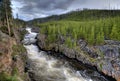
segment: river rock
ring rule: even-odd
[[[40,28],[38,27],[32,27],[32,32],[40,33],[39,32]]]
[[[109,40],[105,40],[105,44],[110,45],[120,45],[120,41]]]
[[[114,58],[118,58],[119,56],[119,52],[120,46],[116,45],[105,45],[101,46],[98,46],[98,47],[102,53],[103,53],[105,58],[112,58],[110,59]]]
[[[78,44],[80,49],[79,50],[72,48],[74,49],[68,48],[62,43],[62,44],[60,43],[56,45],[52,45],[55,47],[54,48],[58,48],[58,50],[70,58],[74,58],[86,64],[94,66],[101,72],[102,72],[107,75],[110,76],[111,76],[117,80],[118,81],[120,81],[120,58],[119,60],[120,56],[120,42],[118,41],[109,40],[105,40],[105,45],[95,46],[91,46],[87,45],[87,42],[83,40],[79,40],[77,43],[77,46]],[[49,46],[45,43],[46,37],[45,35],[39,34],[37,37],[37,42],[39,47],[45,50],[47,50],[46,48]],[[48,49],[50,50],[50,49],[52,50],[53,48]]]
[[[38,34],[37,39],[37,43],[39,46],[39,47],[43,49],[46,45],[45,44],[45,40],[46,36],[42,34]]]

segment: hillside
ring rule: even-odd
[[[38,42],[37,43],[41,49],[49,51],[51,50],[57,52],[59,52],[65,55],[70,58],[74,58],[83,63],[94,66],[101,72],[102,72],[106,75],[111,76],[117,80],[118,81],[120,81],[119,77],[120,75],[118,74],[120,71],[120,65],[118,64],[116,64],[120,62],[119,58],[120,56],[119,52],[120,50],[120,26],[120,14],[119,16],[120,11],[110,10],[111,11],[105,10],[87,10],[83,11],[73,12],[67,14],[61,15],[56,18],[57,21],[52,17],[49,19],[46,18],[46,21],[44,20],[45,23],[37,22],[38,21],[33,21],[34,25],[38,26],[40,29],[39,34],[37,38]],[[114,64],[113,62],[114,60]]]
[[[65,14],[59,15],[54,15],[44,18],[40,18],[29,21],[27,22],[30,24],[42,23],[52,21],[64,20],[79,21],[86,21],[93,20],[104,19],[109,17],[113,17],[120,16],[120,10],[84,10],[82,11],[73,11]]]
[[[76,47],[76,41],[80,39],[84,39],[85,40],[91,45],[93,45],[104,44],[104,40],[120,40],[119,35],[120,35],[119,31],[120,32],[119,28],[120,22],[119,24],[120,18],[120,17],[115,17],[113,18],[108,18],[103,20],[91,21],[86,22],[70,21],[64,21],[50,22],[42,24],[39,25],[41,29],[40,33],[45,34],[48,36],[47,42],[48,40],[50,44],[51,43],[52,43],[60,40],[59,36],[63,36],[63,38],[66,38],[65,44],[66,44],[71,47],[73,46],[71,46],[72,42]]]
[[[46,34],[48,36],[48,40],[46,41],[57,42],[55,41],[60,40],[59,37],[62,36],[65,38],[66,38],[66,43],[68,39],[69,40],[74,39],[71,41],[69,41],[69,46],[72,46],[72,41],[76,47],[76,41],[80,39],[82,39],[88,42],[89,45],[95,45],[104,44],[104,40],[120,40],[119,35],[120,35],[119,31],[120,32],[119,28],[120,22],[119,24],[120,18],[120,11],[118,10],[85,10],[83,11],[76,11],[66,14],[65,14],[58,16],[52,16],[42,19],[45,20],[43,21],[48,23],[41,23],[38,19],[32,21],[33,23],[41,28],[41,31],[39,31],[43,34]],[[55,21],[56,20],[58,21]],[[47,22],[48,21],[50,22]]]

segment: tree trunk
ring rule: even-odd
[[[4,4],[5,10],[6,22],[8,30],[9,37],[10,35],[11,37],[11,33],[9,20],[8,13],[6,1],[7,2],[6,0]],[[12,49],[11,38],[9,38],[9,47],[8,47],[10,55],[12,53]]]
[[[9,20],[7,10],[6,11],[6,19],[7,25],[9,36],[11,36],[11,32]]]

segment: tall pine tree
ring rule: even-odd
[[[1,15],[0,19],[0,23],[3,27],[7,27],[8,31],[8,34],[11,35],[11,28],[12,22],[11,24],[12,20],[12,14],[11,5],[10,7],[11,3],[10,0],[0,0],[0,17]]]
[[[1,23],[0,28],[6,31],[4,32],[10,35],[8,36],[11,36],[11,32],[12,22],[12,14],[11,5],[10,7],[11,3],[10,0],[0,0],[0,25]],[[9,53],[12,53],[12,47],[11,42],[11,38],[9,38],[9,45],[8,49]]]

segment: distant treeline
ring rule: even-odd
[[[112,17],[120,16],[120,10],[94,10],[96,9],[92,10],[87,9],[83,10],[79,11],[80,10],[76,11],[73,11],[65,14],[59,15],[54,15],[44,18],[40,18],[29,21],[28,24],[35,24],[33,25],[37,24],[51,21],[53,21],[65,20],[78,21],[85,21],[94,20],[103,19],[107,18]]]

